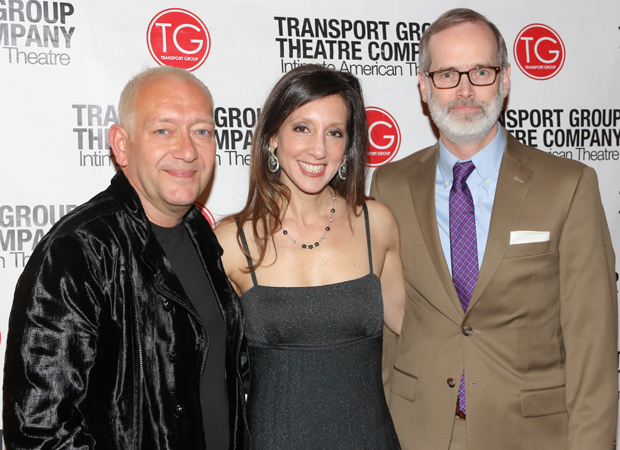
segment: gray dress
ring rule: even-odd
[[[392,450],[400,448],[384,395],[381,374],[383,307],[380,280],[372,271],[372,259],[367,209],[364,205],[370,273],[358,279],[323,286],[305,287],[272,287],[258,285],[254,271],[252,277],[254,286],[243,295],[242,302],[246,316],[246,332],[251,378],[248,402],[248,416],[253,450],[320,449]],[[247,248],[245,237],[242,232],[242,244]]]

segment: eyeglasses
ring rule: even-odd
[[[467,74],[470,83],[475,86],[487,86],[493,84],[497,78],[497,74],[501,71],[502,67],[477,67],[468,71],[446,70],[431,72],[425,72],[425,75],[431,78],[435,87],[438,89],[449,89],[457,87],[460,81],[462,75]]]

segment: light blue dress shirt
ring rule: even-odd
[[[475,164],[475,169],[466,181],[474,201],[479,269],[482,263],[488,237],[492,211],[501,161],[506,143],[506,137],[501,125],[497,122],[498,132],[494,139],[485,147],[473,156],[470,160]],[[440,240],[448,268],[451,274],[451,261],[449,219],[449,195],[453,181],[453,166],[458,162],[463,162],[446,149],[440,138],[435,190],[435,203]]]

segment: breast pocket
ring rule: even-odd
[[[548,241],[509,245],[508,249],[504,257],[505,259],[512,258],[531,256],[540,255],[552,252],[554,249],[555,240],[552,239]]]
[[[390,387],[391,392],[396,395],[412,402],[415,401],[416,391],[418,381],[416,377],[405,373],[394,367]]]

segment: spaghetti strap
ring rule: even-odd
[[[367,207],[366,203],[363,203],[363,208],[365,221],[367,240],[367,244],[369,261],[370,273],[373,273],[372,249],[371,246],[371,239],[369,223],[369,219]]]
[[[246,254],[246,258],[248,265],[248,267],[252,266],[252,261],[250,257],[248,255],[250,254],[245,235],[243,228],[240,228],[240,236],[242,244]],[[254,287],[258,285],[255,273],[255,271],[251,271],[250,273],[252,278],[253,283]],[[239,222],[237,222],[237,226],[239,229]]]

